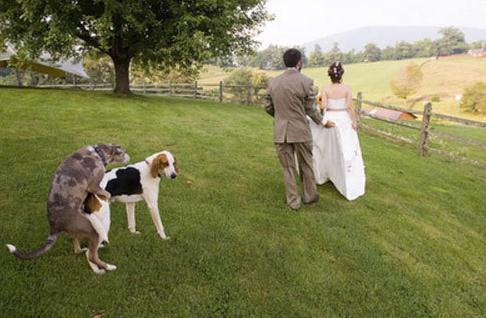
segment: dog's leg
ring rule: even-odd
[[[165,240],[170,238],[166,236],[164,227],[161,220],[159,210],[157,204],[157,202],[152,200],[147,200],[147,205],[150,211],[153,222],[161,239]]]
[[[104,262],[99,259],[98,254],[99,239],[95,239],[93,238],[89,240],[88,245],[88,250],[86,253],[86,255],[89,265],[94,272],[98,274],[104,274],[105,270],[112,271],[116,269],[115,265],[108,264]]]
[[[92,270],[97,274],[102,274],[106,273],[104,268],[105,264],[104,263],[100,264],[97,264],[96,259],[98,258],[97,254],[97,250],[99,241],[98,239],[90,239],[88,245],[88,249],[86,252],[86,257],[89,265]]]
[[[73,239],[73,243],[74,251],[75,254],[79,254],[83,252],[87,251],[87,248],[82,248],[80,247],[80,243],[78,239]]]
[[[101,188],[98,188],[100,189],[94,191],[95,194],[100,197],[100,199],[107,201],[111,199],[111,194],[107,191]]]
[[[94,183],[89,186],[88,187],[87,192],[93,193],[97,195],[100,198],[98,199],[104,200],[106,201],[111,199],[111,194],[100,186],[100,185],[95,182],[92,182]]]
[[[126,207],[128,223],[128,228],[131,233],[136,234],[140,234],[140,232],[136,230],[135,210],[135,203],[133,203],[129,202],[131,203],[126,203]]]

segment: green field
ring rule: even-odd
[[[322,201],[295,214],[285,207],[283,180],[272,142],[272,121],[261,108],[184,99],[147,97],[117,98],[105,93],[0,88],[0,158],[3,167],[0,171],[0,243],[13,243],[25,251],[44,243],[48,229],[45,206],[52,173],[64,158],[82,145],[106,142],[119,143],[126,147],[134,162],[162,149],[169,149],[175,153],[181,167],[181,175],[174,181],[161,181],[160,210],[170,240],[162,241],[158,238],[146,207],[141,203],[137,208],[137,225],[142,234],[133,236],[128,232],[124,207],[117,203],[112,206],[111,244],[100,252],[101,259],[119,266],[116,271],[99,276],[91,272],[83,255],[73,255],[70,239],[61,238],[49,253],[35,260],[21,261],[10,255],[5,247],[0,252],[0,317],[89,317],[98,314],[107,317],[486,317],[486,170],[434,157],[419,159],[415,149],[363,134],[361,138],[367,174],[367,194],[355,202],[345,201],[330,184],[318,187]]]
[[[415,105],[415,109],[422,109],[425,100],[430,100],[432,96],[438,96],[441,101],[432,103],[435,112],[444,113],[476,120],[486,121],[486,115],[480,116],[461,112],[458,104],[455,100],[455,96],[463,93],[463,89],[477,81],[486,82],[486,58],[458,57],[447,57],[436,60],[419,59],[395,61],[383,61],[372,63],[361,63],[345,65],[344,83],[352,86],[355,92],[362,91],[365,99],[393,104],[399,106],[406,106],[404,101],[393,96],[389,84],[390,80],[408,64],[412,62],[419,64],[427,61],[422,70],[424,75],[421,88],[413,98],[424,96],[424,101],[419,102]],[[201,83],[214,83],[225,79],[231,70],[224,70],[208,65],[201,74]],[[314,79],[315,83],[319,88],[328,83],[327,68],[304,68],[303,73]],[[281,71],[265,71],[271,77],[281,73]]]

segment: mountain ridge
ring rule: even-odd
[[[306,43],[302,45],[307,53],[314,51],[315,45],[319,44],[324,52],[331,50],[336,42],[339,44],[339,48],[343,51],[358,50],[362,50],[366,44],[373,43],[382,48],[389,46],[393,46],[400,41],[413,42],[427,38],[434,40],[442,36],[437,32],[444,27],[422,26],[384,26],[369,26],[358,28],[343,32],[334,34]],[[458,27],[461,31],[465,33],[466,40],[468,43],[481,40],[486,40],[486,29],[466,27]]]

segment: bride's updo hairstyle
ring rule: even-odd
[[[344,74],[344,70],[342,66],[341,62],[336,62],[332,64],[331,65],[328,70],[328,74],[333,84],[334,83],[341,83],[343,74]]]

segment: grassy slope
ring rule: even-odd
[[[427,95],[428,96],[437,95],[441,96],[441,102],[434,102],[434,111],[479,120],[486,120],[486,116],[479,116],[461,112],[455,98],[456,94],[462,94],[464,88],[478,81],[486,82],[486,59],[481,59],[461,56],[429,61],[424,66],[423,70],[424,76],[421,88],[414,97]],[[397,105],[404,105],[404,101],[394,97],[389,86],[390,80],[409,63],[413,61],[419,64],[427,59],[413,59],[415,60],[385,61],[373,63],[359,63],[345,66],[346,72],[344,78],[345,83],[353,86],[355,92],[362,91],[366,99],[385,102]],[[316,85],[320,88],[328,83],[327,68],[304,68],[304,73],[315,80]],[[222,80],[229,75],[222,70],[214,67],[208,67],[206,71],[202,73],[202,83]],[[274,76],[280,73],[279,71],[268,71],[269,76]],[[423,102],[419,102],[415,107],[421,109]]]
[[[70,241],[63,237],[48,254],[33,261],[20,261],[9,255],[6,249],[0,250],[0,310],[2,316],[85,317],[96,311],[104,311],[107,317],[182,316],[215,317],[219,316],[374,317],[384,316],[407,317],[468,317],[486,315],[486,205],[484,194],[486,171],[436,158],[419,159],[414,150],[365,135],[361,137],[367,169],[367,195],[355,202],[347,202],[329,185],[319,187],[321,202],[296,214],[285,209],[281,173],[271,141],[271,119],[259,108],[225,105],[191,100],[138,97],[126,100],[98,93],[0,89],[0,160],[4,168],[0,170],[0,243],[16,243],[22,249],[34,248],[44,242],[47,234],[45,200],[52,173],[61,160],[81,145],[99,142],[116,142],[125,145],[135,161],[167,147],[176,153],[181,164],[182,175],[174,181],[164,180],[161,185],[160,208],[171,241],[158,240],[145,205],[137,206],[137,221],[141,235],[132,237],[127,230],[124,209],[118,204],[113,205],[112,216],[111,246],[101,252],[101,258],[120,266],[117,271],[99,277],[91,273],[83,256],[73,256]]]

